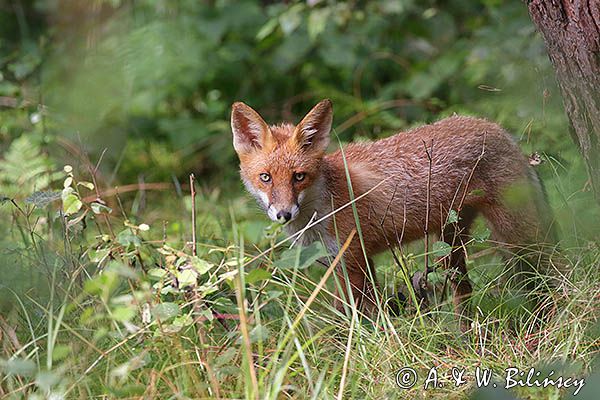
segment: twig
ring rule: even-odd
[[[430,196],[432,168],[433,141],[433,140],[432,138],[431,142],[431,146],[429,150],[424,140],[423,143],[428,160],[428,170],[426,200],[426,215],[424,231],[425,239],[425,261],[424,282],[425,288],[427,285],[427,278],[429,271],[429,258],[428,254],[429,250],[429,229],[430,207]]]
[[[96,176],[98,170],[101,162],[107,150],[105,147],[102,152],[95,166],[92,165],[87,153],[80,154],[80,156],[85,163],[87,167],[91,177],[94,186],[94,190],[96,194],[94,201],[98,202],[103,205],[106,204],[101,197]],[[103,218],[112,238],[115,238],[115,235],[111,225],[109,217],[106,213],[102,213]]]
[[[465,188],[461,199],[459,204],[458,211],[460,212],[464,203],[465,200],[468,193],[469,186],[473,177],[475,170],[485,154],[486,146],[486,139],[487,131],[484,131],[482,145],[482,149],[480,154],[476,160],[467,180]]]
[[[173,183],[157,182],[156,183],[132,184],[125,185],[102,191],[100,194],[103,197],[109,197],[113,196],[117,193],[123,193],[142,190],[171,190],[174,185]],[[83,201],[88,202],[96,200],[97,195],[91,195],[83,198]]]
[[[195,185],[195,176],[192,172],[189,177],[190,190],[191,194],[192,210],[192,255],[197,257],[196,222],[196,209],[195,204],[196,204],[195,200],[196,196]]]
[[[315,220],[317,216],[317,212],[315,211],[308,222],[305,227],[304,227],[300,230],[298,235],[293,241],[289,247],[290,249],[300,240],[302,236],[312,225],[311,225]]]
[[[380,224],[381,227],[383,227],[385,220],[389,211],[391,205],[394,199],[398,184],[398,182],[396,182],[392,195],[386,207],[384,214],[381,219]]]

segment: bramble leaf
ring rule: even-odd
[[[441,241],[439,241],[432,244],[432,252],[434,256],[438,257],[442,257],[447,255],[451,253],[452,249],[452,248],[448,243]]]

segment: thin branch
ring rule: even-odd
[[[424,231],[425,239],[425,261],[424,282],[425,288],[427,285],[427,276],[429,272],[429,258],[428,254],[429,250],[429,230],[430,208],[430,200],[432,168],[432,163],[433,145],[434,143],[432,138],[430,150],[428,149],[424,140],[423,143],[428,160],[428,171],[426,193],[426,215]]]
[[[192,220],[192,255],[197,257],[197,252],[196,219],[196,203],[195,198],[196,200],[195,181],[195,176],[192,172],[189,177],[189,181],[191,196],[192,216],[191,214]]]

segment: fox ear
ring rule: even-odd
[[[303,149],[313,151],[324,152],[329,144],[329,136],[331,128],[333,115],[332,104],[328,98],[315,105],[296,127],[294,132],[293,137],[297,144]]]
[[[232,105],[231,122],[231,126],[233,134],[233,142],[234,148],[238,154],[249,152],[253,150],[263,148],[271,138],[271,133],[267,124],[257,112],[247,105],[241,102],[237,102]]]

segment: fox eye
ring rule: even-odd
[[[267,173],[261,173],[259,176],[261,181],[267,183],[271,181],[271,176]]]
[[[294,180],[298,182],[303,181],[305,177],[305,173],[299,172],[294,174]]]

